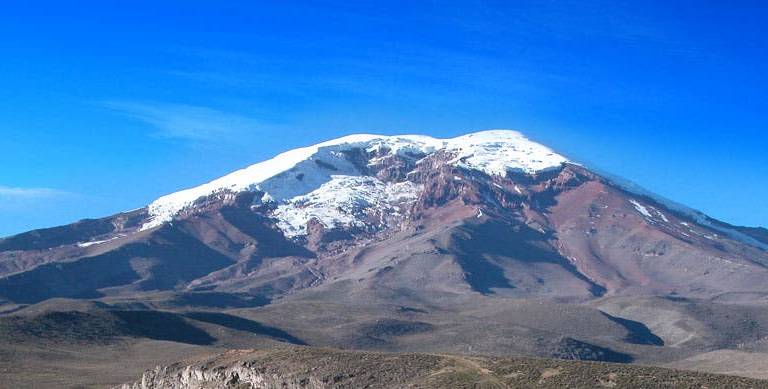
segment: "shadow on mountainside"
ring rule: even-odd
[[[605,288],[595,283],[576,269],[567,259],[562,257],[546,240],[547,236],[523,224],[515,225],[499,221],[490,221],[479,224],[467,224],[461,227],[453,238],[460,266],[467,272],[467,281],[474,290],[484,294],[492,293],[491,288],[513,288],[500,266],[490,261],[489,258],[500,257],[523,262],[544,262],[558,265],[570,273],[575,277],[589,285],[589,292],[596,297],[602,296],[606,292]]]
[[[214,324],[232,329],[271,337],[281,341],[297,345],[308,345],[304,341],[278,328],[265,325],[255,321],[236,316],[223,313],[213,312],[191,312],[184,315],[184,316],[191,319],[212,324]]]
[[[610,320],[620,325],[626,329],[628,333],[624,340],[629,343],[644,345],[662,346],[664,345],[664,341],[650,330],[646,325],[640,322],[610,315],[604,312],[600,311],[600,313]]]

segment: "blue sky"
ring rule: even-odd
[[[574,159],[633,181],[653,191],[731,223],[768,226],[768,74],[765,70],[768,57],[768,6],[764,2],[648,1],[466,1],[456,2],[206,1],[12,1],[3,2],[0,26],[0,236],[141,207],[160,195],[201,183],[284,150],[355,132],[418,133],[446,137],[480,129],[514,128]]]

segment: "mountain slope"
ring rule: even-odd
[[[735,227],[611,180],[511,131],[494,130],[448,139],[413,136],[355,135],[284,153],[203,185],[161,197],[145,208],[66,226],[33,231],[0,240],[0,311],[12,316],[42,307],[52,298],[95,300],[121,307],[178,314],[191,309],[259,322],[293,335],[311,345],[377,350],[528,355],[624,362],[669,363],[722,349],[763,351],[764,330],[768,328],[768,256],[762,230]]]

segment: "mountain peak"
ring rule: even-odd
[[[391,136],[367,134],[354,134],[282,153],[270,159],[234,172],[205,184],[161,197],[149,205],[150,221],[144,225],[143,229],[151,228],[171,220],[174,216],[200,199],[221,192],[265,191],[264,199],[279,202],[288,201],[308,194],[340,176],[364,176],[366,172],[343,154],[356,149],[381,158],[394,155],[421,158],[440,152],[448,154],[451,158],[447,163],[454,166],[483,172],[489,175],[505,175],[509,172],[532,174],[560,167],[567,159],[544,146],[529,140],[521,132],[497,129],[477,132],[447,139],[442,139],[421,135],[399,135]]]

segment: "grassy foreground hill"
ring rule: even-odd
[[[768,387],[768,382],[753,379],[634,365],[528,358],[498,358],[433,354],[361,352],[302,347],[290,347],[270,350],[233,350],[219,355],[182,362],[148,371],[136,383],[122,385],[122,389],[197,388],[446,388],[599,388],[757,388]]]

